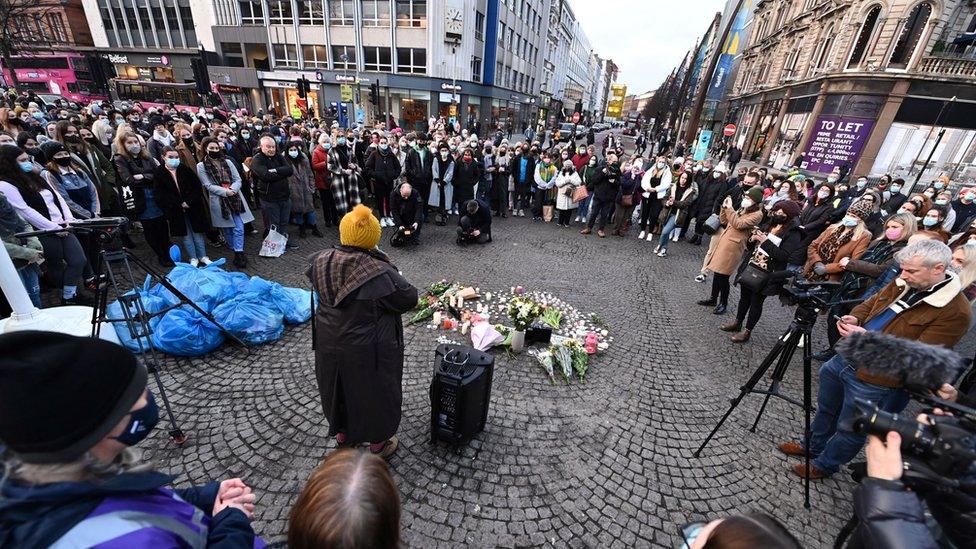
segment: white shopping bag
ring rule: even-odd
[[[285,251],[287,242],[287,238],[276,230],[276,226],[272,225],[267,236],[263,241],[259,256],[266,257],[280,257]]]

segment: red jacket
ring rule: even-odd
[[[581,170],[582,168],[586,166],[590,156],[589,154],[585,153],[581,155],[577,153],[571,159],[577,171]]]
[[[331,175],[328,167],[329,157],[328,153],[321,145],[317,145],[313,150],[311,159],[312,167],[314,173],[315,185],[317,189],[329,189],[331,182]]]

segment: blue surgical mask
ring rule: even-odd
[[[340,146],[345,145],[346,145],[346,138],[342,137],[338,138],[338,143]]]
[[[240,133],[241,138],[245,139],[245,140],[250,138],[250,133],[248,132],[241,132],[241,135]]]
[[[384,151],[388,150],[389,146],[385,144],[381,144],[380,143],[379,148]]]
[[[129,414],[129,421],[124,430],[121,434],[114,438],[126,446],[134,446],[146,438],[159,421],[159,409],[152,392],[147,392],[147,405],[141,408],[133,411]]]
[[[944,199],[939,199],[935,200],[935,202],[936,205],[944,205],[948,204],[948,200]]]
[[[928,227],[932,227],[938,224],[939,223],[938,219],[931,217],[927,216],[922,219],[923,226]]]
[[[32,172],[34,168],[34,165],[32,161],[25,161],[23,162],[19,162],[19,165],[23,172],[28,173]]]
[[[894,193],[899,193],[901,189],[901,186],[899,185],[892,185],[890,188],[891,192]]]
[[[332,146],[331,143],[324,143],[322,146],[324,150],[329,151],[327,150],[331,150]]]
[[[288,151],[289,156],[294,159],[294,158],[298,158],[299,154],[300,154],[299,151],[295,150],[292,150]]]
[[[858,224],[858,219],[854,217],[849,216],[845,216],[842,221],[842,224],[846,227],[856,227]]]
[[[167,166],[170,168],[175,170],[180,164],[180,162],[181,162],[179,158],[166,158],[165,161]]]

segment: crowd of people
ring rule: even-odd
[[[396,486],[384,460],[395,453],[401,412],[404,341],[400,315],[417,305],[418,293],[378,248],[385,228],[392,246],[420,245],[424,225],[456,222],[457,245],[491,243],[493,217],[525,217],[599,237],[634,238],[647,248],[647,261],[665,261],[673,243],[704,251],[701,267],[688,275],[689,284],[712,282],[701,304],[718,316],[728,313],[732,285],[740,288],[734,318],[720,327],[736,343],[747,343],[759,325],[766,299],[779,294],[790,275],[836,286],[828,324],[830,345],[865,329],[952,348],[969,329],[976,292],[976,189],[942,177],[916,192],[901,179],[832,173],[823,181],[737,165],[741,154],[697,161],[663,138],[648,159],[642,153],[655,145],[644,136],[636,154],[628,155],[616,133],[609,133],[598,156],[595,143],[512,141],[500,132],[483,139],[474,132],[433,119],[425,131],[373,128],[344,129],[333,123],[260,114],[177,111],[174,107],[120,110],[105,102],[74,111],[59,103],[42,108],[25,94],[8,97],[0,112],[0,234],[31,299],[39,308],[42,284],[58,290],[63,304],[91,304],[97,249],[84,235],[62,230],[74,220],[122,215],[132,222],[120,237],[126,247],[146,246],[161,266],[173,265],[169,250],[175,240],[190,265],[208,265],[212,249],[227,247],[238,269],[248,268],[245,240],[279,232],[293,251],[303,238],[336,227],[340,245],[313,255],[307,274],[319,299],[315,314],[316,374],[324,412],[338,447],[313,474],[292,510],[288,540],[293,547],[395,547],[399,543],[400,511]],[[144,367],[123,349],[97,341],[43,333],[0,336],[0,424],[5,474],[0,482],[0,545],[156,544],[261,546],[250,525],[257,496],[240,478],[176,492],[166,487],[173,479],[141,463],[134,448],[160,419]],[[810,445],[813,464],[792,469],[815,480],[836,473],[867,441],[849,426],[854,398],[869,398],[888,412],[902,412],[909,400],[899,381],[873,377],[826,348]],[[783,527],[765,515],[738,515],[685,531],[689,547],[800,546]],[[887,482],[870,484],[872,490],[904,491],[886,468]],[[803,456],[803,440],[778,445],[789,456]],[[42,406],[50,406],[44,428],[29,428]],[[872,439],[875,453],[891,461],[891,445]],[[949,384],[938,393],[945,398],[967,398]],[[37,238],[15,236],[30,229],[50,232]]]

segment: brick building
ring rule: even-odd
[[[11,18],[11,24],[15,30],[12,34],[17,52],[23,55],[46,50],[68,50],[78,47],[89,47],[94,45],[81,0],[39,0],[36,4],[17,11]]]
[[[743,52],[734,84],[727,94],[728,120],[739,125],[734,140],[742,147],[745,157],[779,168],[793,164],[803,152],[802,168],[821,175],[840,165],[848,165],[854,174],[894,174],[914,177],[938,140],[941,127],[947,128],[922,179],[926,181],[943,173],[959,181],[976,178],[976,55],[976,3],[965,0],[759,0],[752,15],[749,45]]]

